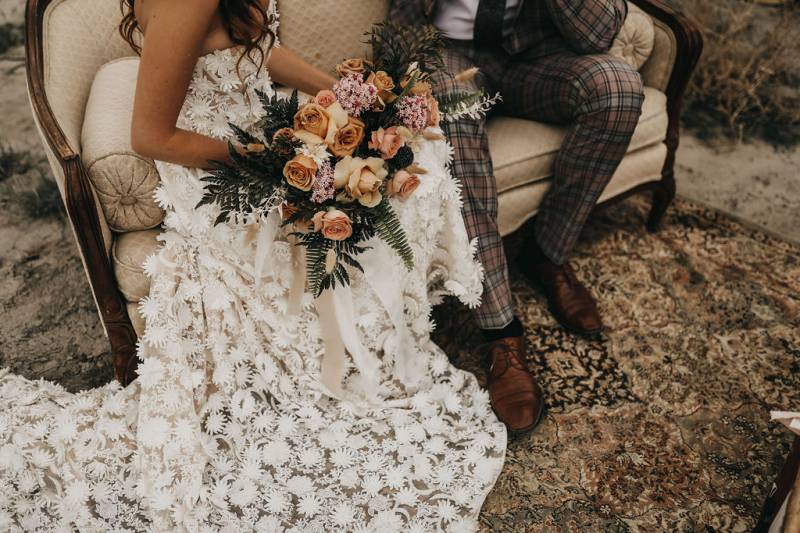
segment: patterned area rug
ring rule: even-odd
[[[535,432],[510,442],[505,469],[484,507],[480,522],[486,531],[749,531],[755,524],[764,499],[793,441],[787,429],[769,421],[769,409],[800,409],[800,249],[732,221],[715,212],[680,200],[673,205],[663,230],[649,235],[643,226],[647,206],[643,200],[631,200],[601,212],[591,220],[575,256],[574,267],[598,298],[608,330],[601,339],[579,339],[561,330],[548,313],[543,299],[512,265],[516,304],[531,350],[529,363],[547,394],[547,415]],[[481,340],[463,310],[448,302],[436,312],[440,328],[437,338],[458,365],[483,377],[483,370],[474,348]]]

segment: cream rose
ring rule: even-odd
[[[342,157],[352,155],[353,153],[363,140],[365,132],[365,124],[359,119],[350,117],[348,122],[345,126],[338,130],[334,137],[334,141],[330,148],[331,152],[338,157]]]
[[[352,58],[344,61],[336,66],[336,72],[340,77],[344,77],[350,74],[356,73],[359,74],[365,72],[365,63],[363,59],[359,58]]]
[[[348,215],[340,210],[333,209],[328,211],[320,211],[315,214],[312,220],[315,232],[321,231],[324,237],[329,239],[338,241],[348,239],[352,234],[352,221]]]
[[[395,173],[392,179],[388,181],[386,189],[387,194],[391,196],[398,196],[404,200],[410,197],[418,187],[420,183],[419,177],[404,170],[400,170]]]
[[[398,127],[394,126],[386,129],[380,128],[372,133],[370,142],[368,144],[369,148],[380,152],[383,159],[391,159],[395,157],[399,149],[404,146],[406,140],[398,131]]]
[[[283,174],[289,184],[303,191],[309,191],[313,184],[317,171],[317,165],[312,158],[302,154],[296,156],[291,160],[286,163],[283,170]]]
[[[384,165],[384,161],[380,158],[373,157],[365,159],[346,156],[337,163],[334,172],[334,184],[337,189],[344,189],[347,195],[367,207],[375,207],[382,199],[380,187],[388,172]]]

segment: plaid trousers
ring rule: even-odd
[[[555,159],[552,185],[539,208],[534,231],[536,242],[552,261],[561,264],[566,261],[587,218],[626,152],[641,112],[644,88],[639,73],[622,60],[605,54],[582,54],[565,47],[542,56],[534,47],[526,53],[510,54],[501,45],[494,48],[474,48],[471,43],[451,42],[444,52],[447,71],[437,73],[430,79],[437,95],[456,90],[481,88],[492,93],[499,90],[503,98],[501,114],[552,123],[568,125],[568,132]],[[479,256],[486,273],[482,305],[475,310],[475,318],[482,329],[499,329],[510,323],[514,316],[505,253],[497,225],[497,191],[484,120],[466,119],[453,123],[444,123],[443,128],[455,150],[453,172],[462,184],[465,222],[470,238],[479,238]],[[480,69],[479,75],[466,84],[455,82],[454,74],[474,66]]]

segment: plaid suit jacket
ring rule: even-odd
[[[511,34],[503,39],[502,46],[508,53],[515,55],[523,53],[533,56],[540,56],[569,49],[581,54],[602,53],[608,50],[627,16],[627,5],[625,0],[524,0]],[[391,0],[389,19],[401,24],[414,25],[430,23],[441,0]]]

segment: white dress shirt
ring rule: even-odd
[[[447,38],[459,40],[472,40],[474,35],[474,26],[480,0],[441,0],[437,11],[434,16],[434,24],[442,33]],[[503,35],[507,36],[512,30],[512,26],[523,0],[506,0],[506,10],[504,21]]]

